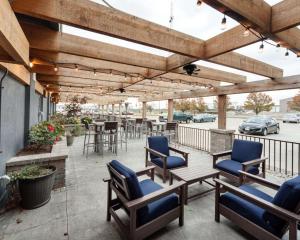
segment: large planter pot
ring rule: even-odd
[[[66,136],[67,144],[67,146],[71,146],[73,144],[74,140],[74,136]]]
[[[21,199],[21,206],[25,209],[32,209],[40,207],[44,205],[50,200],[51,196],[51,191],[53,187],[55,177],[56,167],[52,166],[47,167],[53,170],[50,174],[44,176],[38,177],[31,179],[19,179],[19,188]]]

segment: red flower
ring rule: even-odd
[[[55,129],[50,123],[47,127],[49,132],[54,132]]]

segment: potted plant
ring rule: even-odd
[[[52,166],[29,165],[16,172],[12,173],[10,177],[14,181],[18,184],[21,200],[21,206],[25,209],[32,209],[37,208],[46,204],[50,200],[51,196],[51,191],[53,187],[55,177],[56,167]]]
[[[73,144],[74,140],[74,138],[73,131],[67,131],[66,134],[67,146],[71,146]]]

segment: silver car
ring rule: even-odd
[[[290,113],[292,114],[288,114],[284,115],[283,120],[284,123],[288,122],[291,123],[300,123],[300,113]]]

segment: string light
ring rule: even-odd
[[[96,76],[97,75],[96,70],[95,68],[94,70],[94,76]]]
[[[289,52],[287,48],[286,51],[285,56],[288,57],[289,56]]]
[[[281,47],[279,43],[276,45],[276,52],[279,52],[280,51],[280,47]]]
[[[58,70],[58,68],[55,64],[54,69],[54,71],[57,72]]]
[[[225,14],[224,15],[224,16],[221,22],[221,30],[225,30],[227,26],[227,20]]]
[[[79,69],[77,64],[75,64],[75,70],[78,71]]]
[[[32,68],[34,65],[34,63],[32,62],[29,63],[30,68]]]
[[[244,37],[248,37],[250,35],[250,31],[249,28],[246,28],[243,34]]]
[[[264,45],[263,40],[259,48],[259,53],[263,53],[264,47]]]

